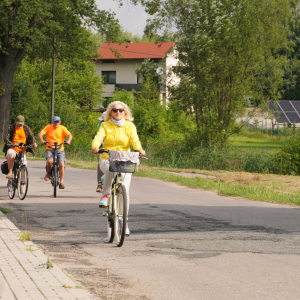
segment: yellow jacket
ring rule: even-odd
[[[110,120],[106,121],[108,122],[103,122],[92,142],[92,148],[100,147],[102,141],[105,137],[103,148],[106,150],[126,151],[130,151],[130,146],[135,150],[142,150],[141,144],[138,137],[136,128],[134,124],[126,119],[123,126],[119,127]],[[107,153],[104,153],[101,155],[101,159],[104,159],[108,157]]]

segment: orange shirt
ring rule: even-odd
[[[43,135],[46,134],[46,141],[49,142],[54,145],[54,141],[58,143],[58,145],[64,142],[64,140],[65,136],[69,136],[70,134],[70,133],[66,127],[61,125],[60,124],[58,128],[53,128],[55,127],[51,124],[52,125],[48,125],[41,131]],[[64,146],[62,145],[61,149],[58,151],[62,151],[64,150]],[[50,146],[48,144],[46,149],[51,150]]]
[[[21,128],[17,128],[15,125],[15,134],[14,138],[12,142],[14,143],[12,144],[20,143],[24,143],[25,145],[26,141],[26,136],[25,131],[23,125]],[[22,149],[14,147],[16,148],[10,148],[12,149],[18,153],[21,151],[21,150]],[[26,151],[23,152],[26,153]]]

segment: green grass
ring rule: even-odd
[[[31,234],[28,232],[25,231],[23,232],[19,235],[19,239],[22,241],[31,241],[32,239]]]
[[[264,135],[260,134],[256,137],[242,136],[238,136],[230,137],[229,140],[229,145],[240,148],[242,150],[248,150],[250,149],[255,150],[260,149],[264,151],[272,152],[276,152],[278,150],[283,147],[284,141],[284,139],[277,139],[276,137],[272,137],[265,134]]]
[[[198,178],[200,177],[190,178],[184,177],[179,175],[171,174],[161,171],[156,171],[140,170],[139,172],[134,174],[134,176],[143,177],[159,179],[171,182],[175,182],[181,185],[193,188],[200,188],[200,189],[217,191],[220,195],[237,196],[246,198],[250,200],[254,200],[270,202],[283,203],[296,205],[300,205],[300,192],[292,193],[277,192],[269,189],[261,188],[257,186],[246,186],[235,184],[223,182],[219,180]]]
[[[0,211],[5,214],[9,213],[13,213],[14,211],[8,208],[6,208],[0,207]]]

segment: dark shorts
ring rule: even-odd
[[[66,161],[65,155],[65,151],[63,150],[64,151],[59,151],[57,154],[57,162],[61,162],[65,163]],[[54,152],[50,151],[51,150],[46,150],[46,160],[48,160],[50,158],[54,158]]]

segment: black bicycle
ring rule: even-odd
[[[57,154],[61,148],[63,144],[68,145],[70,145],[65,142],[64,142],[58,145],[57,141],[52,144],[49,142],[44,142],[43,146],[44,145],[49,144],[52,152],[54,152],[54,157],[50,174],[50,180],[53,187],[53,197],[55,198],[57,194],[57,188],[59,185],[60,181],[59,164],[57,161]],[[47,167],[46,165],[46,170],[48,173]]]
[[[27,194],[28,188],[29,179],[28,178],[28,171],[26,166],[24,163],[24,155],[25,155],[24,151],[34,148],[32,145],[28,145],[23,143],[18,144],[20,145],[10,144],[6,145],[11,148],[13,147],[18,148],[21,150],[16,156],[12,172],[13,176],[12,179],[9,179],[7,184],[8,190],[8,195],[10,199],[14,199],[16,188],[18,191],[18,195],[20,200],[24,200]]]

